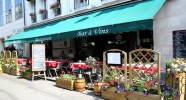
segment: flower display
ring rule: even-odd
[[[177,73],[186,72],[186,59],[182,58],[175,58],[177,59],[173,59],[166,62],[166,66],[167,72],[168,74],[172,74]]]
[[[59,7],[60,7],[60,3],[61,2],[57,1],[56,2],[51,4],[50,7],[52,9]]]
[[[62,70],[60,76],[61,79],[66,80],[71,80],[69,81],[77,79],[76,78],[76,76],[73,72],[72,76],[71,74],[65,74],[65,72],[66,71]]]
[[[32,73],[32,70],[29,68],[21,66],[20,69],[20,71],[19,71],[21,75],[24,75],[26,73]]]
[[[86,63],[89,65],[96,65],[97,61],[94,57],[88,56],[90,57],[86,58]]]
[[[47,13],[47,10],[45,9],[40,9],[39,12],[41,14]]]

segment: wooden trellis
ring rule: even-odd
[[[8,51],[5,51],[5,59],[4,60],[5,64],[11,64],[11,53],[8,49]]]
[[[0,52],[0,56],[3,60],[5,56],[5,51],[2,51]]]
[[[123,51],[116,49],[110,49],[112,50],[105,51],[103,54],[103,81],[114,81],[120,83],[122,83],[126,85],[127,81],[127,66],[126,68],[127,60],[127,53]],[[106,58],[107,60],[106,54],[108,51],[111,52],[116,52],[118,51],[122,53],[121,57],[122,59],[122,65],[120,66],[114,66],[108,65],[106,62]]]
[[[17,59],[18,59],[17,51],[15,50],[14,50],[12,52],[12,63],[13,61],[16,65],[16,69],[18,65]]]
[[[130,65],[129,72],[129,76],[130,84],[133,86],[138,86],[152,89],[157,90],[159,95],[160,95],[160,63],[160,54],[157,52],[153,50],[149,49],[136,49],[138,50],[134,50],[130,52],[129,53],[129,67]],[[145,80],[143,79],[148,78],[150,79],[145,82],[145,83],[149,82],[147,83],[149,84],[144,84],[144,86],[139,85],[136,80]]]

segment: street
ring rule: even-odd
[[[55,82],[50,81],[46,81],[42,79],[36,80],[32,82],[29,80],[24,79],[19,77],[6,74],[0,74],[0,100],[100,100],[101,98],[94,95],[93,91],[88,90],[81,93],[79,92],[66,90],[66,89],[59,88],[55,86]]]

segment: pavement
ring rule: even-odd
[[[46,81],[42,79],[39,79],[32,82],[31,80],[27,80],[19,77],[6,74],[2,73],[4,74],[0,74],[0,100],[103,100],[99,97],[94,95],[93,91],[89,90],[83,91],[85,92],[80,92],[72,91],[60,88],[55,86],[55,82],[51,81]]]

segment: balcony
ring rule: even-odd
[[[39,12],[40,16],[41,14],[42,20],[44,20],[48,18],[48,10],[44,9],[40,9]]]
[[[30,13],[30,16],[33,24],[34,23],[36,22],[36,14],[34,13]]]

